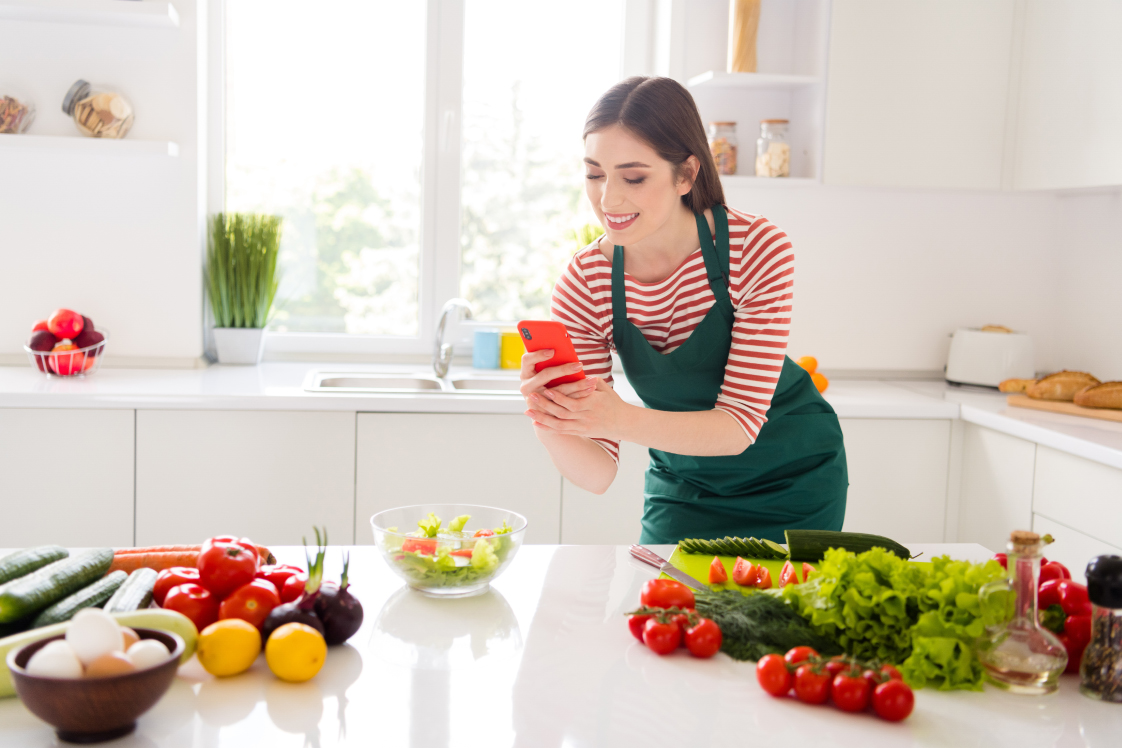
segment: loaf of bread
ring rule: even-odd
[[[1029,398],[1056,401],[1073,401],[1074,397],[1079,391],[1101,383],[1089,373],[1064,370],[1060,372],[1051,374],[1026,387],[1025,393]]]
[[[1111,381],[1085,388],[1077,393],[1074,397],[1074,403],[1079,406],[1095,408],[1105,408],[1122,409],[1122,381]]]
[[[1035,383],[1038,380],[1030,379],[1020,379],[1014,378],[1001,381],[998,387],[999,391],[1003,393],[1022,393],[1026,391],[1027,387]]]

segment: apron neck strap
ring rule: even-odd
[[[704,213],[695,213],[703,257],[707,273],[709,284],[719,306],[731,308],[729,275],[730,257],[729,236],[727,215],[722,205],[717,204],[712,207],[716,234],[716,243],[715,247]]]
[[[613,336],[617,341],[624,335],[627,321],[626,294],[625,288],[623,246],[615,245],[612,264],[611,284],[612,290]]]

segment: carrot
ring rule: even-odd
[[[149,568],[159,571],[174,567],[196,567],[200,551],[195,551],[116,553],[108,573],[118,570],[122,570],[130,573],[140,568]]]
[[[115,548],[115,556],[160,553],[184,553],[193,552],[197,556],[201,551],[202,545],[160,545],[156,546],[123,548]],[[256,546],[261,565],[276,564],[276,559],[266,546]],[[196,565],[192,562],[191,566]]]

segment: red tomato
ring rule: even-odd
[[[808,646],[796,646],[788,651],[784,656],[784,660],[789,664],[793,665],[803,662],[812,656],[817,657],[818,655],[817,651]]]
[[[189,583],[198,584],[200,580],[198,569],[191,567],[173,567],[159,572],[153,590],[153,598],[158,605],[162,606],[169,591],[176,586]]]
[[[869,682],[860,676],[852,676],[844,673],[833,676],[831,694],[834,702],[841,710],[849,712],[860,712],[868,707],[872,688]]]
[[[772,587],[772,583],[770,570],[761,564],[757,569],[757,578],[754,586],[759,589],[768,589]]]
[[[1002,567],[1007,569],[1008,563],[1007,553],[996,553],[992,559],[996,560]]]
[[[227,543],[239,545],[249,551],[257,562],[257,566],[260,567],[262,559],[259,558],[259,553],[256,545],[248,538],[242,537],[241,539],[231,535],[224,535],[222,536],[216,536],[205,541],[201,550],[203,553],[212,545],[216,543]]]
[[[644,624],[643,640],[648,648],[660,655],[666,655],[678,648],[681,640],[681,630],[675,622],[661,623],[652,618]]]
[[[474,538],[483,537],[489,537],[495,535],[494,531],[490,529],[481,529],[476,531],[473,535]]]
[[[743,586],[753,586],[756,580],[756,566],[752,563],[738,556],[733,569],[733,579],[736,584]]]
[[[234,618],[244,620],[260,629],[269,613],[282,602],[275,586],[267,579],[254,579],[253,581],[235,590],[220,604],[218,616],[220,620]]]
[[[832,658],[823,665],[824,669],[829,673],[832,678],[851,669],[851,665],[844,661],[844,655],[840,655]]]
[[[828,700],[830,689],[830,675],[824,670],[815,671],[814,666],[807,664],[803,664],[796,669],[794,680],[794,689],[796,697],[805,703],[812,704],[823,704]]]
[[[641,642],[643,642],[643,630],[646,623],[652,616],[646,615],[630,615],[628,618],[629,629],[632,635]]]
[[[410,552],[419,553],[423,555],[434,555],[436,551],[437,543],[436,538],[426,539],[406,538],[403,543],[402,548],[402,552]]]
[[[65,338],[73,340],[82,330],[84,323],[83,316],[67,309],[58,309],[47,319],[47,328],[52,334],[61,339]]]
[[[202,585],[220,599],[224,598],[235,590],[254,580],[257,570],[257,551],[249,552],[240,544],[219,541],[213,542],[208,541],[201,552],[197,563]]]
[[[663,608],[675,607],[686,609],[691,609],[695,607],[695,598],[693,592],[687,587],[681,583],[670,579],[652,579],[645,582],[642,587],[640,599],[641,606]]]
[[[467,558],[471,558],[473,554],[473,549],[468,548],[451,551],[450,554],[451,556],[455,556]]]
[[[49,331],[47,320],[40,320],[35,322],[32,328],[32,332],[43,330]]]
[[[709,568],[709,575],[708,580],[709,584],[722,584],[727,582],[728,576],[727,571],[724,566],[719,557],[714,556]]]
[[[217,599],[206,589],[200,585],[192,583],[186,583],[172,588],[166,595],[163,607],[181,613],[192,620],[198,630],[202,631],[205,627],[218,620],[219,604]]]
[[[885,663],[878,669],[882,675],[891,680],[903,680],[903,676],[896,667],[891,664]]]
[[[256,578],[261,579],[265,579],[272,583],[278,591],[282,589],[287,579],[298,574],[303,574],[304,570],[296,566],[280,564],[276,565],[267,565],[260,568],[256,574]]]
[[[1057,582],[1057,590],[1060,604],[1067,616],[1091,616],[1091,606],[1088,596],[1087,587],[1066,578]]]
[[[778,579],[778,586],[782,588],[792,584],[797,584],[799,581],[797,572],[793,564],[789,560],[784,563]]]
[[[722,633],[718,625],[710,619],[701,618],[696,625],[685,631],[685,645],[691,655],[701,658],[711,658],[719,651],[722,641]]]
[[[808,580],[811,573],[815,571],[814,567],[809,564],[810,563],[803,562],[802,567],[803,580],[804,582]]]
[[[877,686],[873,693],[872,700],[873,707],[878,716],[888,721],[900,721],[910,715],[914,707],[914,695],[911,688],[901,680],[890,680]]]
[[[1059,585],[1063,580],[1057,579],[1054,579],[1043,582],[1038,589],[1038,609],[1042,611],[1046,610],[1054,604],[1060,604]]]
[[[52,348],[51,354],[48,358],[48,365],[52,371],[61,376],[68,376],[82,372],[85,361],[85,354],[77,351],[77,346],[70,344],[64,344],[60,343]]]
[[[783,696],[790,692],[793,682],[793,677],[783,658],[776,654],[767,654],[757,662],[756,669],[757,680],[762,688],[772,696]]]
[[[303,573],[288,578],[285,582],[283,587],[280,591],[281,600],[285,603],[294,601],[304,594],[307,580],[307,575]]]
[[[685,636],[686,632],[689,627],[689,616],[684,613],[671,616],[671,621],[679,627],[682,635],[682,640],[679,646],[685,646]]]

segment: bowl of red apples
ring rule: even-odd
[[[37,321],[32,328],[32,333],[24,348],[32,364],[47,376],[72,377],[92,373],[98,369],[107,340],[106,330],[96,330],[90,318],[68,309],[58,309],[48,319]]]

